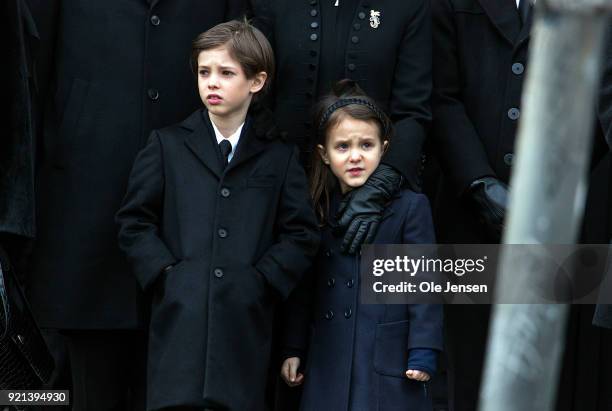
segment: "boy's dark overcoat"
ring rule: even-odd
[[[429,0],[406,1],[402,0],[357,0],[353,11],[337,16],[337,26],[348,26],[347,32],[336,31],[338,38],[325,39],[320,1],[300,0],[293,1],[277,0],[259,0],[255,9],[255,24],[259,25],[271,41],[274,48],[277,64],[277,80],[274,85],[273,105],[281,129],[290,130],[303,152],[311,151],[316,127],[311,124],[311,108],[320,96],[318,91],[322,65],[333,71],[335,80],[351,78],[388,113],[395,126],[396,134],[392,146],[383,159],[416,184],[421,151],[431,119],[429,101],[431,90],[431,25]],[[321,60],[325,42],[342,42],[345,46],[345,54],[332,62]],[[371,10],[380,12],[380,24],[375,28],[370,25]]]
[[[191,42],[198,34],[240,12],[243,0],[138,0],[116,1],[80,0],[36,1],[35,14],[45,21],[44,44],[55,48],[53,53],[44,53],[52,61],[37,61],[39,67],[52,65],[49,96],[46,108],[41,157],[42,162],[37,181],[37,241],[29,287],[31,303],[42,326],[67,329],[128,329],[146,326],[146,316],[142,309],[140,292],[124,257],[117,246],[114,216],[124,194],[130,169],[137,151],[146,143],[150,130],[181,121],[200,106],[196,82],[189,64]]]
[[[138,156],[131,174],[127,195],[117,217],[120,226],[120,246],[126,253],[141,286],[152,290],[153,298],[149,345],[148,378],[148,409],[177,405],[220,405],[235,411],[262,410],[271,339],[273,308],[280,297],[286,297],[309,265],[316,252],[319,235],[308,195],[305,175],[297,159],[297,149],[287,143],[268,138],[264,132],[256,132],[250,121],[246,123],[234,157],[224,172],[221,166],[215,136],[205,111],[200,109],[180,124],[153,132],[148,144]],[[162,268],[174,263],[172,270],[162,273]]]
[[[333,236],[330,229],[324,229],[322,236],[322,246],[311,274],[314,278],[314,307],[312,311],[312,332],[305,370],[305,379],[301,411],[397,411],[401,410],[420,411],[431,410],[431,401],[426,384],[406,379],[405,373],[408,363],[408,350],[414,348],[443,349],[441,305],[359,304],[359,257],[340,253],[342,236]],[[375,239],[374,244],[434,244],[435,240],[429,205],[424,195],[405,190],[400,193],[385,211],[382,222]],[[295,348],[303,343],[301,332],[293,332],[295,324],[303,324],[304,312],[291,305],[295,318],[289,318],[287,332],[295,335],[286,335],[285,340]],[[296,293],[301,300],[307,278]]]

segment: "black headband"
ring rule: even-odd
[[[320,133],[323,131],[325,125],[333,113],[340,108],[353,104],[365,106],[367,107],[375,113],[383,127],[383,130],[385,134],[388,132],[388,121],[384,113],[374,104],[368,100],[362,98],[356,97],[351,97],[347,98],[342,98],[337,101],[328,107],[323,114],[320,121],[318,129]]]

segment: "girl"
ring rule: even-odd
[[[346,231],[343,249],[353,254],[365,239],[374,235],[383,213],[382,204],[388,202],[400,187],[400,174],[410,187],[420,187],[421,150],[431,119],[429,101],[431,93],[431,21],[429,0],[393,0],[377,1],[355,0],[314,0],[304,1],[260,0],[252,3],[255,24],[268,36],[275,52],[278,73],[271,101],[280,130],[290,131],[289,136],[300,146],[303,158],[308,159],[316,138],[317,125],[311,123],[309,116],[312,104],[327,93],[333,84],[343,78],[354,78],[392,119],[397,137],[373,175],[376,185],[370,180],[345,198],[347,203],[337,222]]]
[[[285,359],[280,374],[289,386],[305,384],[300,410],[353,410],[432,410],[426,384],[436,369],[437,352],[442,349],[442,313],[439,305],[362,305],[358,303],[359,280],[357,258],[340,252],[343,233],[333,230],[335,214],[342,197],[365,183],[376,168],[389,144],[391,124],[388,118],[363,91],[350,80],[343,80],[335,86],[333,93],[322,100],[317,107],[318,142],[313,157],[310,190],[323,231],[321,249],[316,260],[310,285],[304,281],[290,299],[285,331]],[[381,224],[372,242],[380,244],[415,243],[431,243],[435,242],[429,207],[425,196],[403,189],[385,207]],[[309,346],[305,343],[309,329],[313,329]],[[306,357],[305,373],[297,372]]]

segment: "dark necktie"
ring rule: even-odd
[[[521,24],[523,25],[527,24],[531,7],[530,2],[532,0],[520,0],[518,8],[519,15],[521,20]]]
[[[232,150],[232,146],[230,142],[228,140],[224,139],[219,144],[220,150],[222,154],[224,160],[223,167],[227,167],[229,160],[229,156]]]

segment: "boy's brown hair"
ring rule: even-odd
[[[246,19],[242,21],[234,20],[219,24],[197,36],[192,44],[191,65],[193,71],[197,77],[198,57],[201,52],[221,47],[226,47],[230,56],[236,60],[240,65],[248,79],[252,79],[256,74],[263,71],[267,73],[267,78],[264,86],[258,94],[263,95],[269,90],[275,67],[274,54],[270,44],[262,32],[253,26]]]

